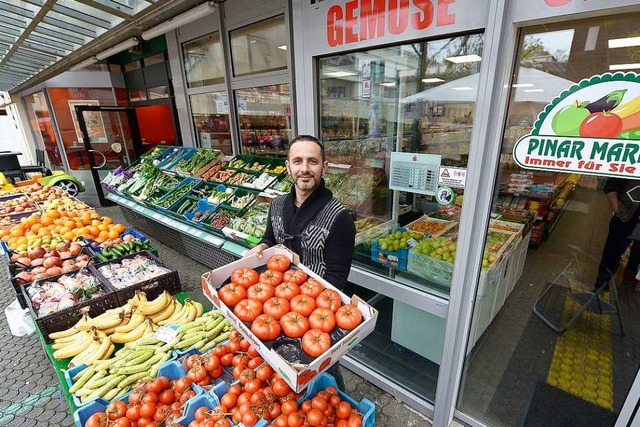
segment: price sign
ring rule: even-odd
[[[154,338],[165,343],[170,343],[176,340],[178,332],[177,330],[165,326],[161,326],[154,332]]]

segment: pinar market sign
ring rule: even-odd
[[[628,73],[608,73],[585,79],[569,88],[554,99],[539,115],[530,134],[518,139],[513,150],[513,157],[518,165],[526,169],[601,175],[617,177],[640,177],[640,75],[628,71]]]

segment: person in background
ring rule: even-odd
[[[300,135],[290,142],[286,166],[294,184],[289,194],[277,197],[271,202],[265,234],[260,243],[244,256],[256,255],[260,259],[265,249],[276,244],[282,244],[300,256],[300,262],[341,291],[346,285],[350,270],[355,242],[355,225],[349,213],[325,186],[323,175],[328,168],[322,143],[315,137],[308,135]],[[339,388],[344,390],[344,381],[337,362],[326,371],[335,377]]]
[[[616,178],[608,178],[604,186],[604,190],[613,211],[613,215],[609,223],[609,229],[598,270],[598,274],[594,286],[594,292],[608,283],[620,265],[621,258],[631,241],[629,237],[633,231],[640,215],[640,203],[634,200],[640,201],[640,180]]]

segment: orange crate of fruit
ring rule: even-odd
[[[451,221],[428,217],[425,215],[410,223],[406,227],[407,229],[425,234],[428,237],[437,237],[455,225],[456,223],[455,221]]]

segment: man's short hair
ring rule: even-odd
[[[289,145],[290,150],[291,146],[297,142],[306,141],[310,141],[315,143],[320,147],[322,160],[324,163],[325,159],[325,150],[324,146],[321,141],[317,138],[311,135],[299,135],[292,140],[291,141]]]

